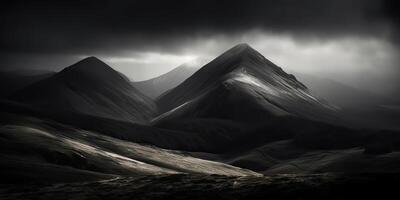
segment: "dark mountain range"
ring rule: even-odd
[[[55,74],[55,72],[47,71],[40,71],[24,70],[20,70],[18,71],[17,71],[0,72],[0,97],[4,98],[8,98],[10,96],[15,92],[27,86],[43,79],[45,79]]]
[[[148,81],[132,84],[129,79],[96,58],[89,57],[51,76],[32,83],[19,90],[9,99],[0,101],[0,163],[3,186],[12,183],[34,188],[39,184],[51,185],[48,191],[72,187],[77,191],[86,187],[108,189],[97,192],[105,195],[118,193],[116,188],[151,186],[155,188],[180,188],[183,192],[196,190],[193,186],[218,188],[232,195],[229,188],[245,190],[249,193],[260,190],[260,186],[270,188],[268,192],[276,192],[275,183],[282,185],[281,180],[293,187],[326,188],[311,181],[337,184],[337,174],[351,174],[366,173],[370,174],[399,173],[400,155],[400,135],[394,130],[361,130],[357,128],[340,126],[332,122],[341,110],[314,96],[310,90],[292,75],[288,74],[246,44],[240,44],[227,51],[195,72],[187,69],[184,65],[164,75]],[[156,100],[158,106],[132,85],[134,85],[153,97],[164,91]],[[26,194],[14,189],[4,191],[18,198]],[[397,107],[388,106],[384,108],[396,111]],[[315,177],[315,173],[330,174]],[[353,184],[347,180],[340,184]],[[69,183],[56,186],[52,183]],[[263,174],[274,178],[262,178]],[[367,180],[375,180],[372,174]],[[142,191],[136,188],[128,191]],[[184,194],[190,198],[194,194]],[[149,192],[150,196],[159,194]],[[236,185],[244,183],[246,187]]]
[[[321,78],[311,75],[294,72],[297,78],[308,87],[313,94],[317,96],[325,99],[331,103],[340,107],[344,109],[363,109],[365,110],[378,107],[379,106],[393,103],[394,100],[366,91],[361,90],[339,82],[325,78]]]
[[[359,127],[381,129],[400,129],[400,126],[398,122],[400,118],[400,113],[398,109],[391,109],[400,104],[396,101],[396,97],[388,97],[361,90],[327,78],[321,78],[306,74],[294,72],[300,81],[306,84],[309,88],[312,94],[316,96],[321,97],[327,100],[331,103],[340,107],[340,115],[348,122]]]
[[[240,120],[260,120],[269,115],[278,116],[286,116],[291,115],[320,120],[327,118],[334,112],[335,108],[311,95],[306,87],[301,83],[292,75],[286,73],[279,67],[268,60],[255,50],[246,44],[241,44],[234,47],[204,66],[181,84],[175,88],[165,93],[156,100],[160,111],[165,113],[159,119],[182,117],[189,118],[197,117],[198,118],[218,118]]]
[[[163,93],[177,86],[194,73],[206,63],[204,60],[196,59],[196,60],[183,64],[170,71],[169,72],[154,78],[144,81],[132,82],[133,86],[139,90],[146,95],[154,99],[155,99]]]
[[[156,113],[156,108],[151,99],[143,95],[136,89],[119,73],[95,57],[89,57],[73,65],[50,77],[35,83],[17,92],[12,99],[55,112],[74,112],[114,119],[143,123],[150,119]]]

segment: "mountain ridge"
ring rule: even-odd
[[[136,89],[116,71],[100,60],[94,57],[88,57],[64,69],[58,73],[50,77],[35,83],[17,92],[12,99],[46,109],[51,109],[55,111],[71,112],[75,112],[98,116],[115,119],[144,123],[152,117],[156,111],[156,107],[152,100],[141,93]]]
[[[163,113],[170,111],[176,108],[180,108],[184,105],[188,107],[188,103],[195,99],[221,87],[239,89],[230,91],[240,93],[227,93],[228,96],[215,101],[224,101],[231,98],[231,103],[235,102],[231,108],[226,107],[224,112],[234,109],[244,100],[257,110],[271,111],[273,114],[277,110],[283,110],[288,113],[314,119],[318,119],[318,112],[329,112],[334,109],[327,103],[312,96],[305,85],[300,82],[292,75],[285,72],[247,44],[239,44],[228,50],[204,66],[172,90],[166,92],[156,100],[159,110]],[[221,107],[225,104],[218,103]],[[243,95],[248,97],[243,99]],[[209,98],[214,99],[214,97]]]
[[[165,92],[177,86],[194,73],[204,64],[205,64],[205,60],[197,59],[191,62],[184,63],[166,73],[148,80],[142,81],[132,82],[133,86],[149,97],[155,99]]]

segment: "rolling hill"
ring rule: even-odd
[[[1,173],[5,175],[0,183],[18,183],[34,181],[39,182],[70,182],[109,179],[121,176],[130,176],[185,173],[216,174],[231,176],[260,176],[254,172],[225,164],[191,157],[180,151],[173,151],[112,138],[92,131],[87,131],[58,123],[49,120],[13,114],[0,113],[0,141]]]

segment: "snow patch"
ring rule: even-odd
[[[235,74],[231,80],[238,81],[242,83],[249,84],[247,85],[255,86],[262,89],[268,93],[268,94],[276,96],[280,96],[279,92],[278,92],[265,84],[261,81],[259,80],[255,77],[251,75],[244,72],[239,72],[241,73],[235,73]]]

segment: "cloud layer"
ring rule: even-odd
[[[370,78],[380,84],[371,90],[396,90],[397,79],[392,77],[400,71],[397,56],[399,45],[399,0],[282,0],[278,1],[268,0],[237,1],[225,0],[177,1],[179,0],[161,1],[148,0],[144,1],[79,1],[75,0],[63,1],[40,0],[36,1],[17,1],[5,3],[1,8],[0,67],[4,69],[27,68],[42,68],[58,70],[85,56],[96,55],[120,70],[125,72],[135,79],[144,79],[166,72],[180,63],[196,57],[213,57],[239,42],[248,42],[267,57],[290,70],[298,70],[321,75],[331,76],[357,86],[364,86]]]

